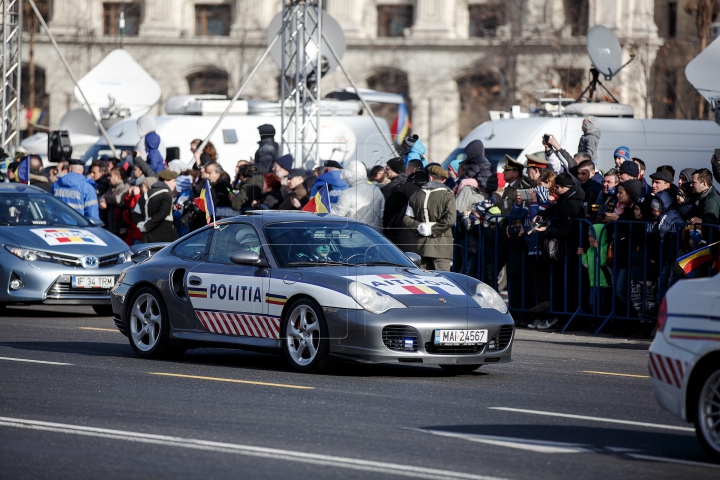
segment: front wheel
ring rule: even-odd
[[[697,418],[695,424],[696,434],[700,444],[712,461],[720,463],[720,368],[710,368],[702,374],[700,381],[700,392],[697,398]]]
[[[474,371],[481,367],[481,364],[440,364],[439,366],[448,373],[454,375],[469,375]]]
[[[310,373],[320,372],[327,367],[329,360],[329,349],[328,330],[321,307],[315,302],[309,299],[299,299],[290,306],[284,319],[281,335],[284,354],[292,369],[299,372]]]
[[[130,345],[138,356],[145,358],[159,358],[175,356],[177,352],[169,346],[169,326],[167,310],[162,297],[155,290],[146,287],[139,290],[132,298],[130,303],[131,307],[128,313],[128,329]]]

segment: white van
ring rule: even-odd
[[[334,104],[340,106],[338,115],[321,115],[320,120],[320,159],[343,161],[359,159],[369,168],[378,164],[384,165],[394,155],[368,115],[346,114],[351,102],[323,101],[323,107]],[[259,136],[257,127],[263,124],[274,125],[276,132],[275,140],[280,144],[280,116],[273,114],[253,114],[253,110],[261,110],[257,105],[251,107],[249,114],[231,114],[226,117],[210,139],[218,153],[218,163],[233,176],[237,160],[252,160],[258,147]],[[166,160],[179,159],[189,165],[193,160],[190,144],[193,139],[204,139],[220,117],[215,111],[210,113],[165,115],[156,117],[156,131],[163,141],[167,149]],[[135,119],[129,119],[114,124],[107,133],[119,154],[123,150],[133,150],[139,139]],[[103,155],[113,156],[105,140],[102,136],[99,141],[85,153],[82,159],[86,163]],[[377,118],[384,135],[390,136],[388,125],[382,118]],[[236,104],[243,112],[248,112],[245,102],[241,101]]]
[[[614,166],[613,153],[618,146],[627,146],[632,157],[640,158],[646,163],[648,175],[661,165],[672,165],[676,172],[676,177],[683,168],[709,168],[711,156],[716,148],[720,148],[720,125],[710,121],[647,119],[598,117],[598,127],[601,132],[597,162],[598,167],[605,172]],[[525,154],[535,154],[544,159],[543,134],[552,134],[570,154],[576,153],[582,130],[583,117],[560,116],[547,117],[514,118],[484,122],[464,138],[443,164],[446,169],[452,160],[465,158],[464,147],[474,139],[481,140],[485,147],[485,155],[500,173],[507,154],[525,164]]]

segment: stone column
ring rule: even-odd
[[[323,0],[327,13],[333,17],[341,26],[345,34],[346,38],[366,38],[368,33],[363,27],[363,7],[366,2],[363,0]]]
[[[231,27],[230,36],[235,38],[248,39],[265,38],[267,31],[267,27],[276,14],[280,12],[281,5],[279,1],[269,0],[257,1],[259,0],[235,0],[234,21]]]
[[[444,39],[456,37],[455,24],[455,14],[456,2],[444,0],[417,0],[415,15],[415,22],[412,28],[412,37],[416,38],[431,39]]]

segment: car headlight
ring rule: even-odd
[[[358,282],[352,282],[348,288],[350,295],[366,310],[372,313],[380,314],[390,309],[397,308],[408,308],[404,304],[400,302],[393,297],[377,289]]]
[[[118,262],[116,263],[128,263],[132,261],[132,253],[129,249],[127,251],[120,254],[118,258]]]
[[[50,255],[44,252],[40,251],[8,246],[6,244],[5,248],[11,253],[24,260],[31,261],[35,261],[39,259],[51,259]]]
[[[477,283],[475,294],[471,296],[478,304],[482,308],[493,308],[504,314],[508,312],[508,308],[501,296],[493,289],[485,283]]]

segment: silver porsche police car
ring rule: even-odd
[[[61,201],[37,187],[14,183],[0,184],[0,304],[0,308],[13,304],[76,304],[91,305],[99,315],[111,315],[109,292],[122,270],[131,263],[131,253],[127,245],[116,236],[95,225]]]
[[[261,212],[235,217],[189,234],[141,262],[126,269],[111,292],[115,323],[139,357],[177,356],[194,347],[224,347],[283,353],[293,370],[305,372],[322,370],[331,358],[375,362],[435,363],[452,373],[469,373],[486,363],[509,362],[515,325],[500,295],[484,283],[460,274],[420,270],[416,265],[417,255],[406,254],[368,225],[341,217],[300,212]]]

